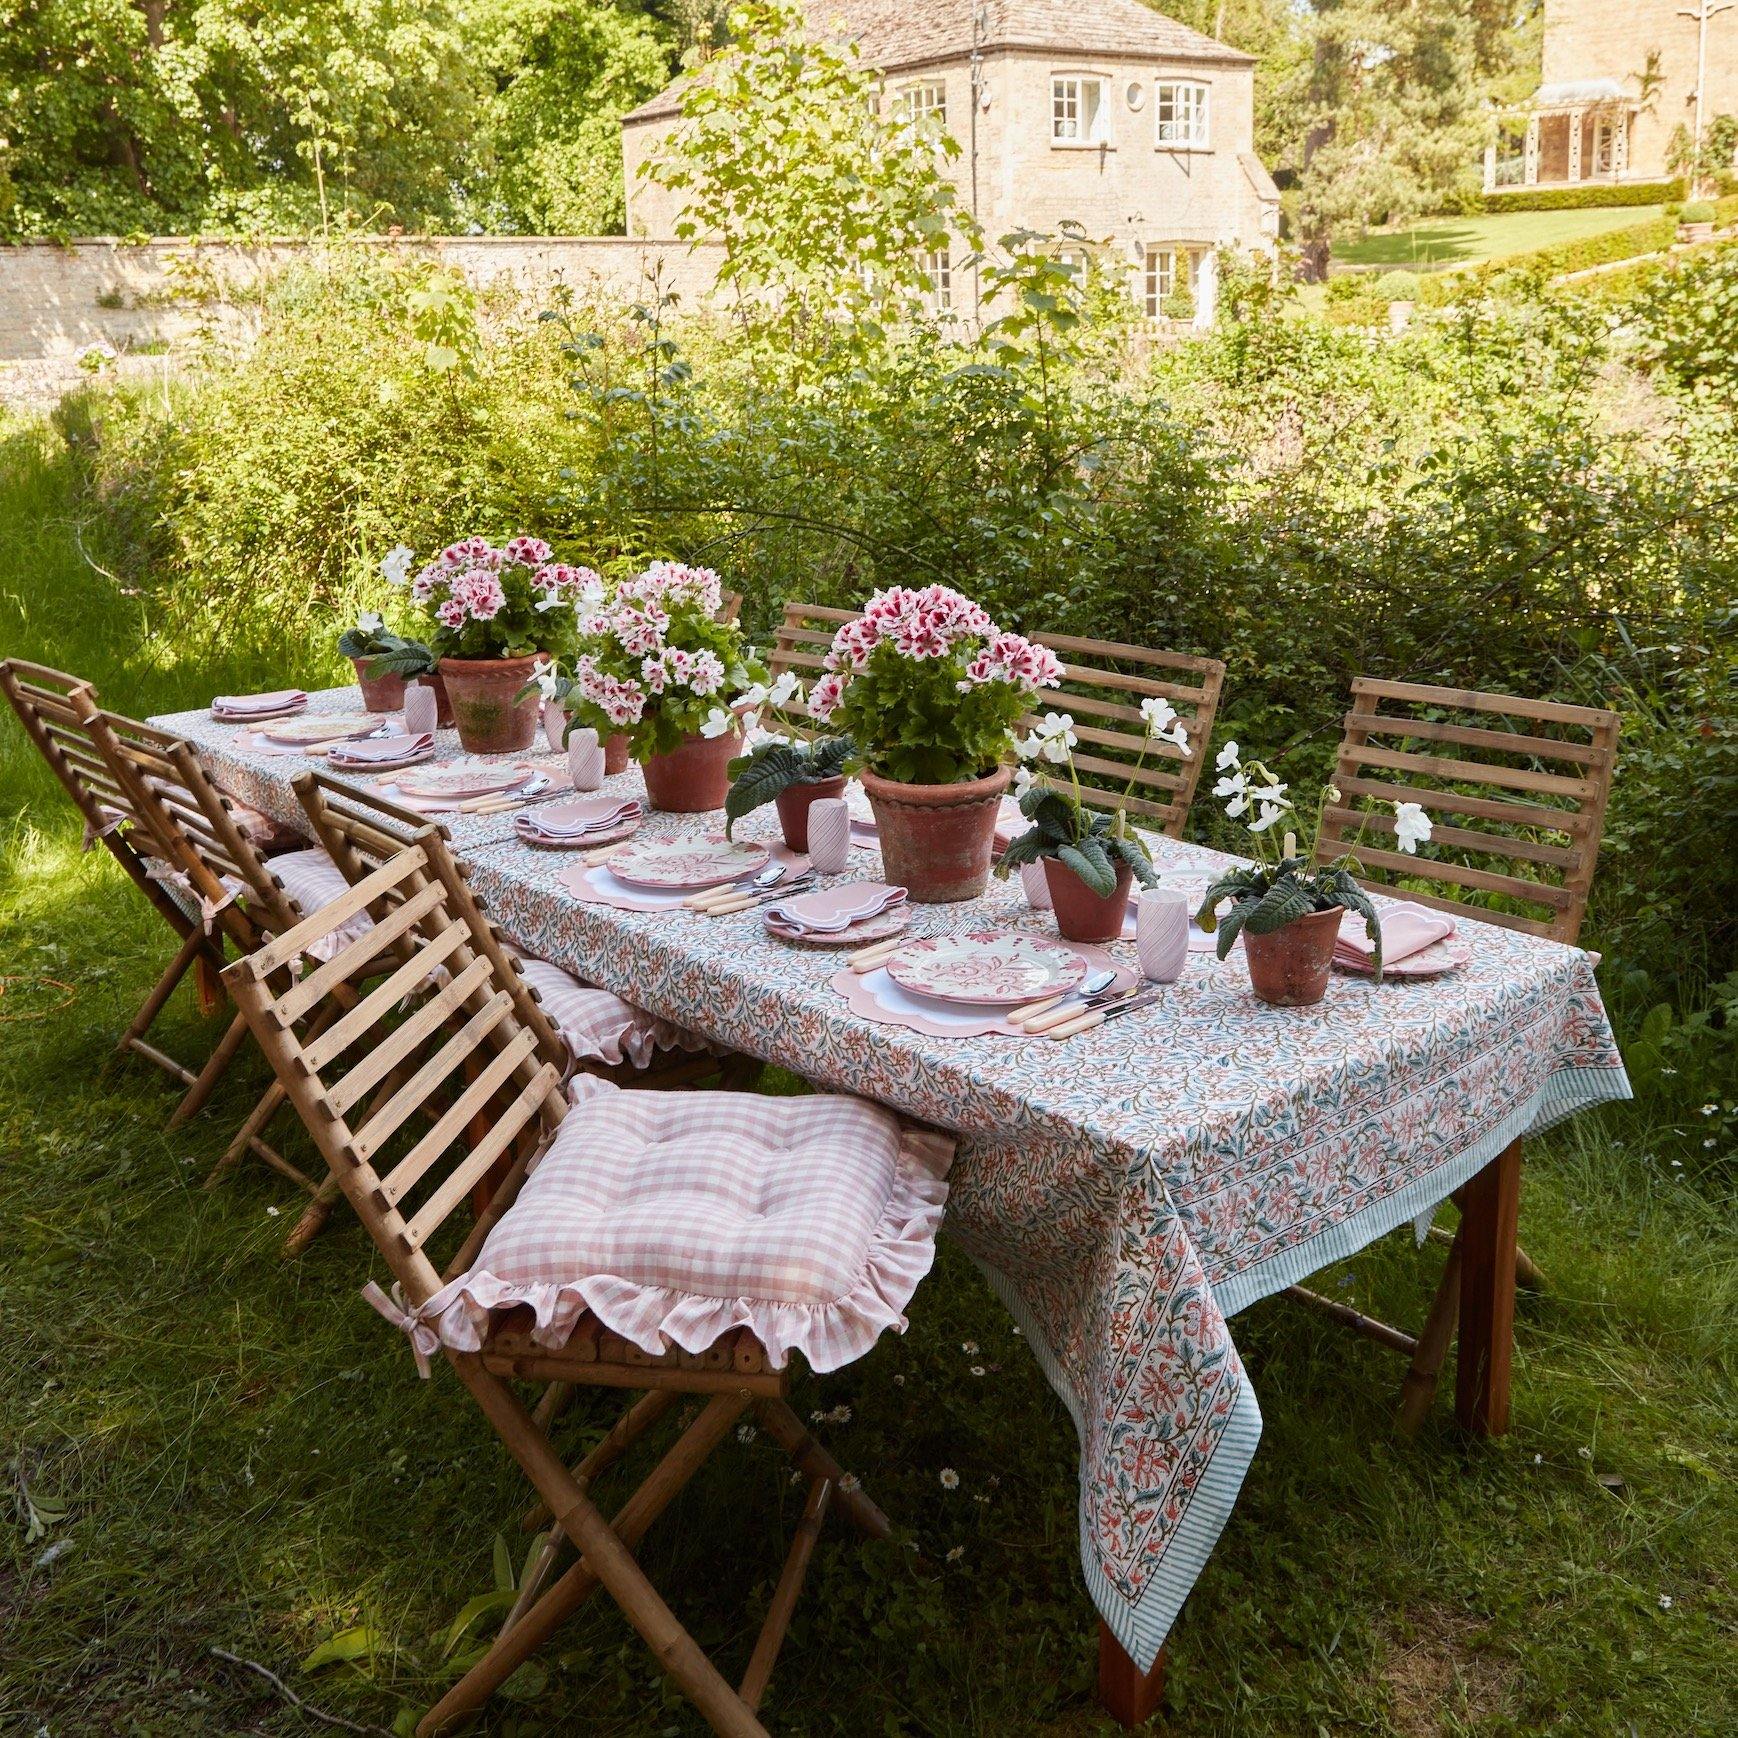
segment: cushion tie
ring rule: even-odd
[[[95,825],[87,815],[84,821],[82,851],[86,853],[92,850],[100,839],[113,832],[125,823],[127,818],[124,814],[105,808],[102,811],[106,818],[101,826]]]
[[[401,1285],[394,1281],[389,1295],[372,1279],[363,1287],[361,1295],[383,1318],[403,1332],[409,1340],[420,1378],[427,1380],[431,1374],[431,1357],[439,1349],[440,1341],[433,1328],[406,1305]]]

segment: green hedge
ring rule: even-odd
[[[1515,211],[1539,211],[1655,205],[1682,198],[1685,190],[1681,180],[1660,183],[1615,185],[1603,183],[1584,183],[1576,186],[1543,188],[1533,187],[1485,193],[1482,197],[1482,209],[1488,214]]]

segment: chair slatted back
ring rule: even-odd
[[[539,1035],[519,1018],[517,1000],[492,951],[452,901],[430,858],[431,828],[356,882],[338,899],[226,969],[224,981],[341,1188],[413,1305],[425,1302],[451,1276],[468,1267],[487,1230],[511,1201],[530,1159],[546,1142],[566,1112],[559,1065],[545,1054]],[[303,1019],[322,992],[311,977],[292,982],[286,968],[357,914],[385,902],[392,914],[340,948],[321,970],[331,982],[380,980],[337,1020],[321,1028]],[[429,1248],[471,1193],[505,1158],[513,1161],[508,1177],[441,1273]],[[395,955],[401,963],[380,976]]]
[[[1038,696],[1046,710],[1066,711],[1075,717],[1074,732],[1081,742],[1073,757],[1086,804],[1104,809],[1124,806],[1131,814],[1150,817],[1168,837],[1181,837],[1205,760],[1223,688],[1225,666],[1219,660],[1122,643],[1040,631],[1033,636],[1063,659],[1064,679],[1060,687]],[[1189,746],[1187,755],[1172,743],[1150,741],[1139,707],[1142,700],[1155,697],[1169,701],[1183,724]],[[1126,801],[1121,795],[1132,779],[1133,789]]]
[[[840,625],[859,618],[861,611],[787,601],[768,661],[769,672],[774,679],[787,671],[796,673],[808,687],[824,668],[824,657]],[[808,718],[807,708],[793,703],[783,709],[794,721]],[[794,728],[805,737],[813,732],[799,723]]]
[[[405,899],[426,897],[426,886],[437,883],[447,904],[470,928],[475,948],[489,959],[511,997],[518,1021],[536,1035],[541,1055],[566,1067],[565,1045],[471,890],[467,870],[453,856],[445,829],[413,811],[362,791],[329,775],[306,769],[293,780],[296,795],[319,841],[353,888],[413,844],[424,852],[425,866],[420,877],[400,883],[376,899],[369,913],[377,925],[402,922],[395,907]]]
[[[1362,875],[1383,890],[1434,908],[1569,943],[1577,939],[1590,893],[1614,771],[1621,716],[1612,711],[1476,691],[1358,678],[1333,779],[1342,801],[1326,809],[1316,860],[1325,862],[1344,853],[1361,834],[1394,835],[1393,802],[1417,801],[1432,815],[1433,837],[1416,858],[1378,844],[1356,849]],[[1487,904],[1468,895],[1490,895],[1504,903]]]
[[[739,621],[745,597],[740,591],[727,590],[722,593],[722,600],[716,618],[721,623],[734,624]]]
[[[182,874],[200,895],[218,905],[225,901],[225,877],[241,884],[248,904],[245,914],[231,904],[222,904],[222,924],[242,946],[253,946],[257,927],[275,933],[294,925],[301,915],[270,870],[267,860],[236,822],[227,798],[216,788],[187,739],[97,707],[89,699],[79,701],[91,737],[143,824],[153,833],[163,859]]]

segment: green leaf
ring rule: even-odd
[[[1073,871],[1090,890],[1102,897],[1107,897],[1115,891],[1116,879],[1115,869],[1102,843],[1095,839],[1087,839],[1076,845],[1061,845],[1055,854],[1062,863]]]
[[[1043,829],[1035,826],[1013,839],[1003,852],[996,869],[998,877],[1005,879],[1012,870],[1037,861],[1049,854]]]
[[[507,1544],[503,1536],[497,1532],[493,1542],[493,1571],[496,1589],[500,1591],[514,1591],[516,1587],[516,1578]]]
[[[516,1597],[512,1589],[497,1588],[489,1592],[475,1596],[464,1604],[450,1626],[442,1648],[443,1658],[451,1655],[479,1621],[497,1612],[504,1613],[510,1609]]]
[[[381,1638],[369,1626],[358,1626],[337,1633],[310,1652],[301,1663],[303,1673],[312,1673],[332,1664],[353,1664],[373,1658],[382,1648]]]
[[[1316,909],[1314,896],[1290,874],[1282,874],[1249,909],[1243,924],[1251,933],[1261,934],[1271,933]]]
[[[747,758],[726,796],[727,837],[731,835],[734,822],[773,800],[784,790],[804,781],[805,769],[804,757],[793,744],[768,744]]]

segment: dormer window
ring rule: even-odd
[[[1160,82],[1155,87],[1156,138],[1160,148],[1183,149],[1207,149],[1209,139],[1209,85],[1197,82]]]
[[[1105,82],[1099,78],[1080,75],[1060,75],[1052,77],[1052,145],[1089,146],[1107,143],[1109,135]]]
[[[923,122],[931,121],[939,128],[946,126],[946,85],[944,80],[922,80],[902,85],[894,91],[892,108],[895,119]]]

